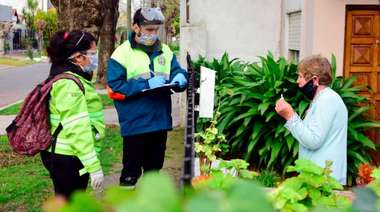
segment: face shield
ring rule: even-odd
[[[146,25],[148,24],[151,25],[158,24],[163,24],[165,19],[163,14],[160,8],[142,8],[141,10],[141,14],[144,18],[144,22],[140,24],[142,25]]]

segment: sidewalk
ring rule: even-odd
[[[2,65],[0,63],[0,72],[1,70],[5,70],[13,67],[10,66]]]
[[[19,60],[30,60],[27,55],[27,50],[23,49],[21,50],[13,50],[13,51],[6,54],[0,53],[0,57],[11,58]],[[38,57],[37,57],[36,53],[36,49],[34,49],[33,52],[34,52],[35,62],[47,62],[49,61],[47,57],[46,56]],[[1,71],[1,67],[0,65],[0,69]]]
[[[6,129],[7,126],[12,122],[15,117],[14,115],[6,115],[4,116],[0,116],[0,135],[5,135],[6,133],[5,129]]]

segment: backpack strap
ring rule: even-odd
[[[55,153],[55,149],[57,140],[57,137],[60,132],[63,128],[62,124],[60,123],[56,130],[54,132],[51,139],[52,139],[51,142],[52,149],[51,150],[51,157],[50,164],[51,172],[55,171],[54,170]]]
[[[72,74],[66,73],[61,73],[63,74],[59,74],[54,77],[50,80],[51,85],[52,84],[57,81],[61,79],[69,79],[74,81],[78,86],[83,93],[84,95],[85,93],[85,89],[82,83],[77,77]]]
[[[54,132],[52,136],[52,140],[51,142],[52,148],[52,152],[50,153],[54,154],[55,153],[55,149],[56,145],[57,137],[60,132],[63,128],[62,124],[60,123],[56,130]]]

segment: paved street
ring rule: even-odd
[[[50,64],[48,63],[40,63],[38,64],[34,64],[29,66],[10,68],[4,68],[0,69],[0,108],[20,100],[24,98],[30,92],[33,87],[46,78],[49,72]]]

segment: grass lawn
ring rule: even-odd
[[[45,200],[53,195],[53,187],[47,171],[43,166],[41,161],[39,155],[32,157],[20,156],[13,153],[10,149],[6,136],[0,136],[0,211],[13,211],[17,210],[26,211],[41,211],[42,204]],[[182,172],[181,170],[183,161],[183,147],[184,129],[175,129],[169,133],[168,138],[165,162],[163,170],[173,177],[178,183]],[[114,126],[108,126],[102,152],[100,154],[101,161],[103,170],[106,175],[113,174],[112,169],[115,165],[121,163],[122,153],[122,139],[119,133],[119,128]]]
[[[11,66],[16,66],[16,67],[28,65],[36,63],[35,62],[28,59],[26,60],[12,58],[6,57],[0,57],[0,65]]]
[[[19,102],[21,103],[18,103],[9,107],[6,108],[2,110],[0,110],[0,115],[16,115],[18,113],[23,102]]]
[[[41,206],[44,200],[53,195],[52,184],[47,171],[43,166],[39,156],[29,157],[16,155],[11,152],[6,136],[0,136],[0,211],[14,211],[17,209],[31,211],[41,211]],[[103,169],[106,175],[109,172],[113,164],[120,162],[122,151],[122,139],[119,134],[119,129],[115,127],[108,127],[105,142],[100,156]]]

